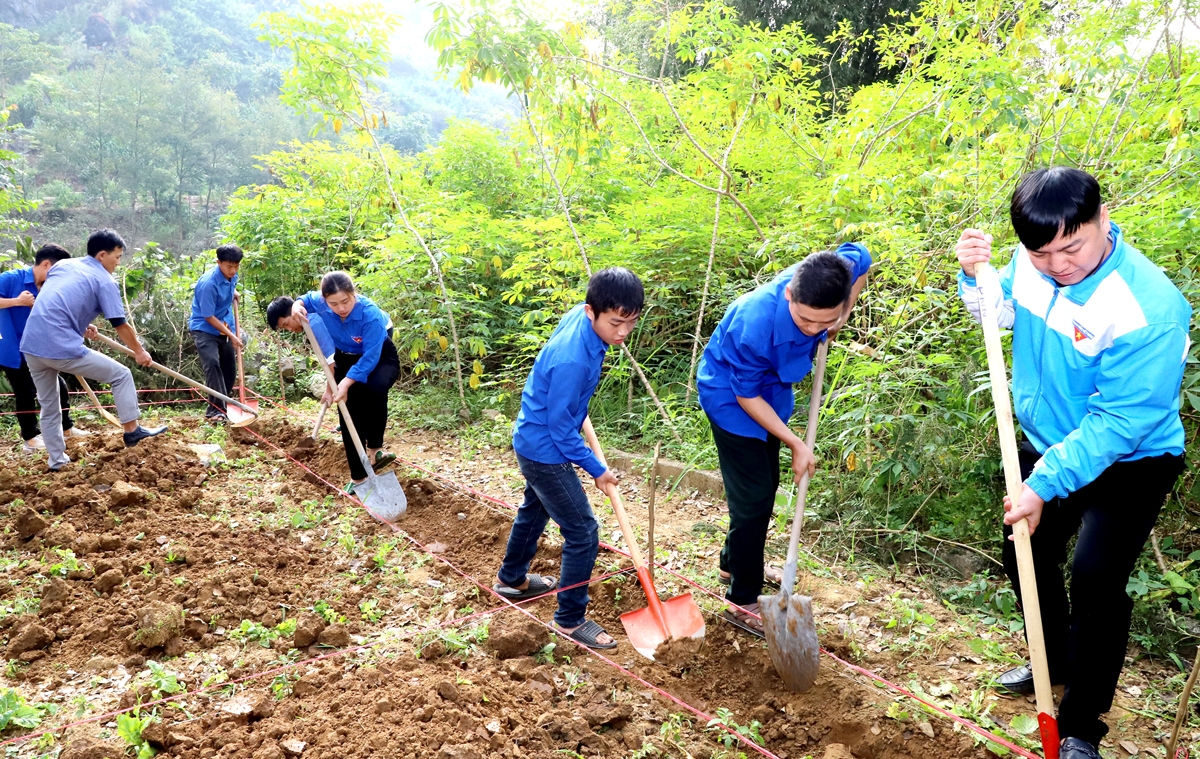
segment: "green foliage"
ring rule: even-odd
[[[46,704],[30,704],[15,688],[0,688],[0,732],[14,726],[30,729],[37,728],[46,714],[54,714],[56,710],[54,706]]]
[[[759,721],[754,720],[748,725],[740,725],[735,720],[735,716],[732,710],[725,708],[719,708],[714,716],[707,724],[706,729],[710,732],[717,734],[718,740],[728,749],[740,743],[740,739],[736,733],[760,745],[764,743],[760,730],[762,726]]]
[[[141,718],[139,709],[134,709],[133,711],[120,714],[116,717],[118,735],[126,744],[128,751],[135,752],[136,759],[148,759],[156,755],[157,751],[142,737],[143,730],[155,719],[154,713]]]
[[[166,665],[149,659],[147,666],[150,671],[150,683],[152,690],[151,695],[153,700],[158,700],[167,695],[172,695],[183,691],[183,687],[179,682],[176,674],[168,669]]]
[[[243,620],[238,627],[230,632],[230,639],[245,643],[258,642],[263,648],[270,648],[272,641],[290,636],[295,633],[296,619],[288,619],[273,627],[268,627],[260,623],[249,620]]]

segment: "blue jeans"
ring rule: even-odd
[[[536,552],[538,540],[550,519],[557,523],[564,540],[559,587],[567,587],[589,581],[599,549],[599,526],[573,465],[569,463],[545,464],[533,461],[516,454],[519,467],[526,480],[523,503],[518,510],[508,541],[504,560],[498,575],[500,582],[511,587],[519,586],[525,582],[530,563]],[[590,599],[586,584],[558,593],[558,608],[553,619],[559,626],[569,628],[583,624],[587,605]]]

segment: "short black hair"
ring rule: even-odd
[[[612,267],[595,272],[589,279],[587,289],[585,303],[591,307],[595,317],[607,311],[617,311],[623,318],[641,313],[644,306],[645,296],[643,284],[636,274],[624,267]]]
[[[216,254],[218,262],[227,262],[240,263],[244,257],[244,253],[240,247],[234,244],[226,244],[219,246],[216,250]]]
[[[92,232],[87,241],[87,256],[94,257],[100,253],[109,252],[118,248],[125,249],[125,241],[116,231],[106,228]]]
[[[277,330],[279,319],[291,315],[293,303],[293,299],[287,296],[279,296],[271,301],[266,310],[266,316],[269,327],[273,330]]]
[[[800,262],[788,286],[792,301],[813,308],[825,309],[837,307],[845,303],[850,296],[853,285],[853,273],[850,262],[833,250],[825,250],[813,253]]]
[[[35,255],[35,266],[47,261],[57,262],[71,258],[71,254],[61,246],[52,243],[45,245],[38,249]]]
[[[1068,237],[1085,224],[1094,221],[1099,217],[1102,201],[1100,184],[1090,173],[1072,167],[1054,166],[1033,171],[1022,177],[1012,196],[1010,208],[1011,221],[1018,238],[1027,249],[1038,250],[1052,241],[1060,234]]]
[[[320,285],[320,290],[322,297],[328,297],[338,293],[354,294],[356,290],[353,282],[350,276],[344,271],[332,271],[325,274],[322,278]]]

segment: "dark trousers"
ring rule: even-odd
[[[532,461],[516,454],[520,469],[526,480],[523,503],[518,510],[510,534],[503,563],[498,574],[499,581],[511,587],[523,585],[531,562],[537,550],[537,542],[551,518],[557,523],[564,540],[559,587],[567,587],[587,582],[591,577],[599,547],[599,525],[572,463],[546,464]],[[587,605],[590,600],[587,584],[558,593],[558,606],[554,619],[559,626],[569,628],[583,624]]]
[[[37,391],[23,354],[19,368],[1,367],[13,391],[21,437],[25,442],[40,435],[38,407],[36,403]],[[68,387],[61,373],[58,379],[62,417],[62,428],[65,432],[73,427],[73,421],[70,417]]]
[[[1097,746],[1109,729],[1099,717],[1110,709],[1126,653],[1133,603],[1126,590],[1127,582],[1165,500],[1185,466],[1181,456],[1166,455],[1113,464],[1094,481],[1065,498],[1047,501],[1039,524],[1031,539],[1051,682],[1066,684],[1065,694],[1059,706],[1058,723],[1061,737],[1076,737]],[[1012,529],[1005,525],[1003,555],[1006,571],[1020,599],[1020,591],[1014,544],[1007,539]],[[1026,443],[1020,453],[1022,476],[1027,479],[1040,455]],[[1067,560],[1067,545],[1078,531],[1072,564],[1069,599],[1061,567]]]
[[[382,448],[387,418],[388,392],[399,376],[399,359],[393,342],[389,339],[384,341],[378,363],[368,376],[367,382],[357,382],[350,387],[345,403],[364,448]],[[339,409],[342,439],[345,448],[352,479],[361,480],[367,476],[356,449],[347,424]],[[334,366],[335,378],[339,383],[362,356],[335,351]]]
[[[227,396],[231,396],[236,380],[236,352],[231,341],[224,335],[216,335],[198,330],[192,330],[191,334],[199,355],[205,378],[205,383],[210,388]],[[227,412],[225,401],[210,395],[205,415],[210,418]]]
[[[731,574],[731,583],[725,598],[740,606],[756,603],[762,591],[765,542],[775,503],[775,495],[780,483],[780,440],[769,433],[766,441],[733,434],[721,428],[709,417],[715,444],[717,448],[729,513],[730,525],[720,556],[720,569]]]

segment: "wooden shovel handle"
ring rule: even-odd
[[[324,371],[331,394],[335,394],[337,390],[337,383],[333,371],[329,365],[307,319],[301,317],[300,322],[315,354]],[[344,401],[339,401],[338,406],[356,449],[364,465],[368,479],[374,479],[374,472],[350,414]]]
[[[236,353],[238,373],[239,393],[239,397],[242,403],[246,402],[245,391],[245,386],[243,360],[243,352],[242,348],[237,348]],[[235,324],[235,337],[241,332],[241,324],[237,299],[234,299],[232,306]]]
[[[149,366],[154,369],[196,389],[200,390],[220,399],[228,404],[232,404],[252,416],[257,417],[257,412],[245,405],[196,381],[162,365],[152,361]],[[101,343],[113,349],[132,357],[136,355],[134,351],[100,333],[96,338]]]
[[[991,313],[992,297],[1001,287],[997,273],[988,263],[976,264],[976,277],[980,291],[980,320],[983,327],[992,395],[999,436],[1007,494],[1015,508],[1022,490],[1022,482],[1007,374],[996,315]],[[1029,527],[1025,519],[1012,526],[1028,645],[1032,664],[1037,710],[1053,719],[1054,707],[1045,646]],[[1058,744],[1054,741],[1054,755],[1057,756]],[[1051,749],[1044,745],[1048,758]]]
[[[82,375],[76,374],[77,379],[94,405],[99,414],[106,420],[117,427],[123,427],[119,419],[105,409],[103,407],[87,381]]]

